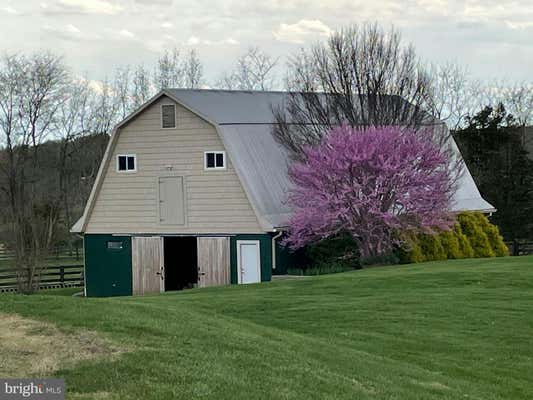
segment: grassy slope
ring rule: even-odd
[[[312,399],[336,398],[351,399],[524,399],[533,397],[531,370],[533,363],[533,256],[486,260],[466,260],[374,269],[258,285],[206,289],[139,298],[87,299],[49,295],[31,296],[3,295],[0,299],[0,312],[11,312],[52,321],[65,330],[86,328],[97,331],[134,350],[115,361],[83,362],[74,368],[61,370],[57,375],[66,377],[68,389],[82,398],[93,398],[97,392],[102,398],[138,399],[208,398],[219,399],[285,398]]]

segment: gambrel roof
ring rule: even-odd
[[[291,184],[288,175],[289,155],[287,150],[275,140],[272,132],[275,121],[273,109],[284,106],[289,96],[288,92],[255,91],[205,90],[197,89],[168,89],[162,91],[117,126],[114,132],[159,98],[165,95],[204,119],[214,125],[222,140],[231,161],[262,227],[268,232],[286,226],[291,212],[286,200]],[[453,200],[452,208],[455,212],[467,210],[489,212],[495,211],[494,207],[482,198],[468,169],[465,167]],[[83,232],[88,221],[96,193],[103,177],[100,170],[83,216],[72,229],[73,232]],[[110,149],[118,136],[114,133],[102,165],[110,156]],[[445,124],[438,122],[442,129],[446,129]]]

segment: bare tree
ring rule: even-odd
[[[120,118],[120,103],[112,87],[109,83],[108,79],[103,79],[105,80],[99,83],[98,87],[92,90],[89,101],[90,103],[91,116],[88,120],[91,125],[89,130],[94,133],[105,133],[109,134]]]
[[[276,85],[275,68],[280,58],[274,58],[261,50],[257,47],[252,47],[237,60],[234,70],[228,74],[225,74],[216,84],[216,86],[227,89],[250,90],[270,90]]]
[[[278,124],[274,133],[278,140],[296,156],[300,154],[302,146],[317,143],[328,129],[336,125],[369,126],[400,125],[410,127],[417,127],[427,124],[434,124],[435,120],[422,108],[430,94],[429,76],[420,63],[412,46],[403,46],[400,33],[393,28],[385,31],[376,24],[366,24],[361,26],[352,26],[334,33],[325,44],[317,44],[309,50],[303,50],[290,60],[286,86],[290,94],[284,107],[275,111]]]
[[[131,100],[133,110],[139,107],[147,101],[151,96],[152,92],[151,83],[151,79],[147,70],[141,65],[138,65],[133,74]]]
[[[192,49],[188,54],[187,58],[184,61],[182,66],[184,87],[191,89],[198,88],[202,84],[203,76],[203,66],[197,54],[196,50]]]
[[[166,51],[158,60],[156,69],[154,75],[154,86],[159,90],[169,88],[181,87],[183,80],[183,66],[180,59],[180,51],[176,48],[174,48],[170,51]]]
[[[125,66],[125,67],[117,69],[115,74],[113,86],[113,92],[117,99],[119,108],[119,112],[122,120],[130,113],[132,108],[130,95],[131,75],[129,66]]]
[[[8,200],[9,207],[4,216],[9,227],[11,241],[9,245],[14,251],[17,271],[19,290],[28,293],[37,289],[44,260],[52,243],[59,214],[59,210],[43,196],[37,181],[38,148],[45,137],[49,134],[58,110],[65,98],[65,88],[68,74],[61,59],[49,53],[37,53],[27,57],[19,55],[4,55],[0,67],[0,90],[2,141],[4,146],[3,159],[0,168],[2,175],[2,189]]]
[[[89,133],[90,122],[91,114],[89,109],[90,89],[86,80],[79,82],[73,82],[68,86],[66,98],[61,104],[58,110],[53,129],[56,137],[59,139],[59,151],[56,170],[57,176],[57,191],[55,195],[52,194],[52,199],[62,211],[64,219],[64,225],[68,228],[72,225],[73,221],[72,214],[72,202],[75,197],[72,188],[77,191],[75,183],[71,181],[71,175],[69,169],[69,161],[76,150],[73,146],[76,140]]]
[[[432,115],[441,121],[446,122],[450,130],[454,131],[464,126],[466,122],[466,118],[479,110],[481,97],[480,96],[481,83],[471,79],[467,68],[452,62],[447,62],[443,64],[432,64],[428,69],[430,78],[430,92],[426,99],[424,106]]]

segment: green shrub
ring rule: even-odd
[[[457,216],[457,221],[452,230],[443,231],[436,235],[422,234],[408,234],[399,253],[401,263],[413,263],[425,261],[479,257],[508,256],[508,250],[501,236],[497,227],[489,222],[486,216],[478,212],[463,212]]]
[[[446,253],[439,239],[439,235],[429,234],[420,234],[418,238],[422,255],[425,261],[429,261],[444,260],[447,258]]]
[[[322,268],[327,265],[336,265],[348,269],[352,269],[361,268],[359,250],[357,244],[351,236],[347,234],[342,234],[335,237],[325,239],[315,244],[306,247],[305,252],[310,261],[308,268]]]
[[[399,255],[400,263],[404,264],[409,263],[417,263],[425,261],[420,245],[417,235],[412,234],[407,236],[404,242],[399,251]]]
[[[458,221],[461,227],[462,232],[466,235],[474,253],[474,257],[494,257],[495,254],[486,235],[479,222],[479,218],[475,214],[477,213],[465,212],[458,215]]]
[[[478,212],[473,214],[481,228],[487,236],[490,246],[492,250],[497,257],[505,256],[509,255],[509,250],[505,244],[497,226],[490,223],[487,217],[481,213]]]
[[[439,234],[438,237],[445,253],[447,259],[458,259],[463,258],[460,245],[459,243],[459,239],[456,234],[454,230],[450,230],[448,231],[444,231]]]
[[[454,235],[457,239],[459,247],[460,258],[470,258],[474,257],[474,251],[466,235],[462,231],[460,224],[456,224],[453,228]]]

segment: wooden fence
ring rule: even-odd
[[[61,288],[65,287],[82,286],[84,285],[83,265],[53,265],[47,266],[40,272],[39,289]],[[17,291],[17,273],[15,269],[11,267],[0,269],[0,292],[13,291]]]
[[[533,255],[533,241],[523,240],[517,240],[510,242],[506,242],[506,244],[509,249],[510,255],[516,256],[527,255]]]

